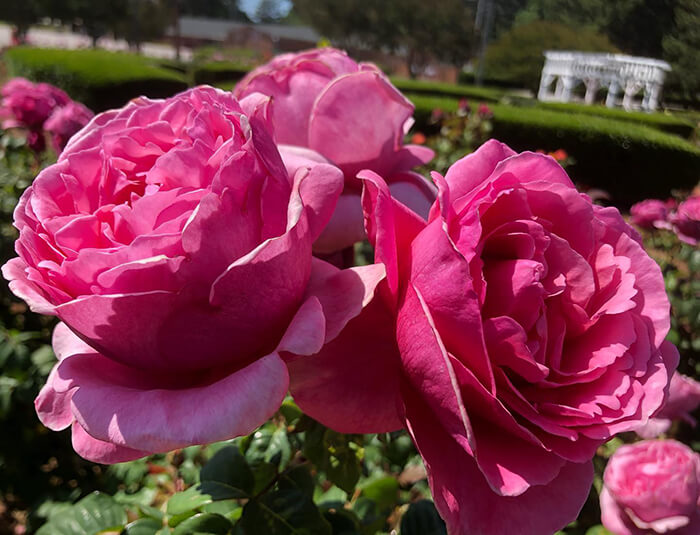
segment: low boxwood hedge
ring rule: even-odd
[[[502,89],[496,88],[453,84],[440,82],[420,80],[416,80],[392,77],[391,80],[396,87],[403,92],[411,92],[411,93],[462,98],[473,99],[490,102],[497,102],[508,93]]]
[[[233,62],[227,61],[214,61],[196,65],[193,68],[193,80],[196,85],[203,84],[216,85],[222,82],[236,81],[241,79],[249,72],[250,68],[246,66]]]
[[[540,149],[550,151],[563,148],[576,159],[576,164],[568,169],[573,179],[587,185],[605,189],[613,195],[616,204],[624,206],[648,197],[665,198],[674,188],[691,189],[700,179],[700,148],[681,137],[629,121],[622,121],[582,114],[560,112],[533,107],[526,108],[493,103],[493,136],[519,151]],[[429,118],[434,108],[450,111],[457,110],[458,100],[453,98],[408,94],[416,106],[416,128],[430,132]]]
[[[182,73],[156,65],[156,60],[134,54],[93,49],[70,50],[23,47],[15,47],[6,51],[3,56],[11,76],[22,76],[37,81],[47,82],[62,88],[74,99],[82,102],[94,110],[99,111],[122,106],[130,99],[140,95],[156,98],[167,97],[187,88],[185,77]]]
[[[628,111],[618,108],[610,108],[600,105],[587,105],[579,103],[565,103],[543,102],[534,101],[537,107],[548,110],[597,116],[612,119],[637,123],[682,136],[687,138],[691,136],[695,129],[695,125],[686,118],[671,114],[658,112],[648,113],[637,111]]]

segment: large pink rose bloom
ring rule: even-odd
[[[331,165],[300,170],[291,182],[266,127],[267,100],[256,94],[237,103],[232,94],[201,86],[166,100],[135,99],[122,109],[101,114],[69,142],[56,164],[45,169],[23,195],[15,212],[15,224],[21,233],[15,247],[19,255],[2,268],[13,292],[27,301],[34,312],[57,315],[62,321],[54,332],[53,345],[59,361],[37,399],[36,408],[42,422],[55,431],[72,425],[74,447],[83,457],[100,462],[116,462],[194,444],[207,443],[249,433],[274,413],[288,389],[288,374],[279,352],[292,348],[299,354],[316,351],[322,342],[324,317],[318,299],[305,296],[312,269],[311,245],[328,220],[342,188],[342,174]]]
[[[434,174],[440,192],[427,223],[390,197],[386,184],[374,173],[364,171],[367,227],[378,261],[386,266],[386,277],[375,297],[337,339],[312,358],[292,363],[292,392],[304,412],[341,431],[379,431],[400,427],[399,413],[425,461],[435,501],[452,535],[543,535],[553,533],[576,518],[589,492],[593,476],[591,460],[597,447],[618,432],[631,430],[643,423],[662,405],[679,353],[664,339],[669,327],[669,306],[660,269],[644,251],[635,231],[626,224],[616,209],[594,206],[586,195],[578,193],[562,168],[550,157],[532,153],[517,154],[500,142],[492,141],[452,166],[445,177]],[[395,318],[395,332],[381,328],[392,323]]]
[[[667,203],[656,199],[649,199],[635,204],[630,208],[631,222],[640,227],[645,229],[664,228],[670,228],[670,224],[667,222],[668,214],[668,210]]]
[[[680,240],[691,245],[697,245],[700,240],[700,196],[693,196],[679,204],[676,212],[670,218],[673,228]]]
[[[653,534],[696,535],[700,532],[700,456],[682,443],[672,440],[656,440],[621,446],[610,459],[605,471],[600,501],[603,526],[616,535],[649,535]]]
[[[383,176],[395,196],[425,218],[435,196],[434,186],[411,169],[432,159],[434,151],[419,145],[403,145],[403,137],[413,122],[414,106],[393,86],[385,75],[373,64],[355,62],[345,52],[331,48],[321,48],[294,54],[281,55],[250,73],[235,87],[234,94],[240,98],[254,91],[273,96],[273,114],[275,125],[275,136],[287,168],[293,173],[298,166],[314,162],[331,161],[345,173],[346,185],[335,214],[314,248],[318,253],[331,253],[364,238],[360,198],[361,186],[355,175],[361,170],[370,169]]]
[[[51,139],[53,148],[57,154],[61,153],[71,137],[87,124],[94,115],[94,113],[81,103],[71,101],[65,105],[55,109],[51,115],[43,125],[44,130],[51,134]]]

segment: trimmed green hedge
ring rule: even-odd
[[[609,191],[614,197],[616,204],[624,206],[648,197],[664,198],[673,188],[691,189],[700,179],[700,148],[680,137],[638,124],[582,114],[566,113],[536,108],[524,108],[494,103],[491,107],[493,114],[493,136],[519,151],[540,149],[550,151],[562,148],[568,151],[578,162],[568,170],[574,180]],[[440,108],[446,111],[456,111],[458,99],[411,94],[407,96],[416,104],[416,128],[430,131],[429,118],[433,109]]]
[[[399,78],[392,77],[391,81],[400,91],[422,94],[445,96],[460,98],[464,97],[489,102],[497,102],[507,95],[507,91],[497,88],[483,87],[453,84],[440,82]]]
[[[695,127],[693,123],[682,117],[666,113],[649,113],[634,111],[629,112],[619,108],[610,108],[600,105],[588,105],[577,103],[536,102],[536,106],[543,109],[568,113],[574,113],[597,116],[612,119],[637,123],[682,136],[688,138],[694,131]]]
[[[185,77],[182,73],[158,66],[155,60],[133,54],[93,49],[72,50],[46,49],[27,47],[15,47],[6,51],[3,57],[12,76],[21,76],[38,81],[47,82],[62,88],[73,98],[84,103],[95,111],[99,111],[122,106],[130,99],[142,95],[157,98],[167,97],[187,88]]]
[[[591,106],[578,103],[562,103],[544,102],[513,96],[511,92],[499,88],[475,86],[398,78],[392,78],[392,83],[402,91],[414,94],[451,97],[458,98],[464,97],[489,102],[500,102],[505,98],[518,106],[529,107],[536,107],[548,110],[582,114],[638,123],[685,137],[690,137],[695,129],[693,122],[679,116],[663,113],[630,112],[617,108],[610,108],[600,105]]]
[[[234,62],[224,61],[216,61],[197,65],[193,69],[193,80],[196,85],[205,84],[215,85],[224,82],[237,81],[244,77],[249,72],[250,68]]]

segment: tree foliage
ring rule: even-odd
[[[368,0],[329,0],[322,2],[315,0],[297,0],[294,6],[302,18],[312,25],[321,33],[346,47],[363,47],[405,53],[411,74],[415,74],[432,58],[459,65],[471,56],[473,41],[473,11],[461,0],[442,0],[433,4],[422,0],[387,0],[379,3]]]
[[[589,29],[578,29],[555,22],[536,21],[517,26],[504,34],[486,51],[486,73],[489,78],[520,85],[533,90],[537,89],[544,60],[543,52],[549,49],[607,52],[614,52],[618,51],[607,37]]]
[[[700,72],[697,67],[700,63],[700,0],[679,0],[674,13],[675,17],[675,30],[664,38],[663,43],[664,57],[671,63],[673,68],[670,81],[673,85],[679,86],[684,95],[688,99],[697,101],[700,88]]]
[[[36,23],[41,15],[45,13],[46,0],[3,0],[0,4],[0,20],[8,22],[16,28],[18,35],[22,38],[27,32],[32,24]]]

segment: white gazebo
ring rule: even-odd
[[[614,107],[620,105],[626,110],[641,109],[647,111],[656,110],[666,74],[672,69],[669,64],[660,60],[616,54],[561,51],[545,51],[546,60],[542,72],[538,96],[541,101],[570,102],[573,98],[573,91],[580,83],[585,86],[585,103],[590,104],[594,103],[599,89],[607,88],[606,107]],[[641,91],[642,97],[640,101],[637,96]],[[622,92],[622,101],[618,98]]]

